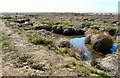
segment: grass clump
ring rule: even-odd
[[[41,37],[40,34],[42,33],[36,32],[32,31],[34,32],[27,32],[26,36],[27,36],[29,42],[36,45],[47,45],[52,44],[52,41],[51,40],[44,37]]]
[[[10,42],[8,37],[4,35],[1,35],[0,38],[0,44],[1,48],[4,53],[8,52],[12,50],[12,46],[11,48],[12,44],[11,42]]]
[[[42,68],[45,66],[43,64],[39,64],[35,62],[32,60],[32,56],[27,54],[26,54],[19,56],[17,59],[17,63],[15,63],[13,64],[17,67],[23,67],[27,65],[36,70],[40,70],[45,71],[45,68]]]
[[[114,26],[101,26],[100,30],[101,29],[106,30],[118,30],[118,27]]]
[[[10,47],[11,43],[8,41],[3,41],[2,45],[2,49],[5,53],[6,52],[10,51]]]
[[[30,67],[34,69],[39,70],[45,71],[45,70],[44,66],[46,65],[35,63],[31,64]]]
[[[53,42],[50,40],[45,39],[45,38],[40,37],[38,38],[33,38],[29,39],[30,42],[36,45],[40,44],[47,45]]]
[[[69,23],[68,22],[64,22],[60,21],[61,22],[41,22],[42,24],[55,25],[69,25]]]
[[[59,54],[63,56],[67,56],[72,57],[78,60],[80,60],[80,58],[76,53],[72,52],[68,49],[66,48],[67,49],[62,49],[54,45],[49,45],[45,47],[49,48],[48,49],[52,50],[57,54]]]
[[[106,72],[96,69],[90,69],[91,73],[97,74],[99,76],[104,78],[108,77],[106,78],[111,78],[110,74]]]
[[[22,67],[26,65],[30,65],[33,64],[33,61],[31,56],[27,54],[23,54],[23,55],[18,56],[17,60],[18,61],[13,64],[17,67]]]
[[[88,66],[84,66],[84,64],[82,63],[73,62],[69,63],[65,63],[60,66],[63,67],[73,69],[72,72],[78,73],[82,75],[84,77],[88,76],[86,77],[91,76],[93,75],[91,74],[93,74],[99,77],[106,78],[106,77],[109,78],[111,77],[109,73],[105,72],[95,68],[92,68]]]

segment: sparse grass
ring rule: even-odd
[[[12,19],[12,17],[8,16],[4,16],[0,17],[2,19]]]
[[[103,78],[111,78],[111,75],[109,73],[96,69],[90,69],[91,73],[97,74],[99,76]]]
[[[31,31],[25,31],[19,28],[14,28],[13,26],[13,30],[16,32],[20,33],[21,35],[25,35],[30,43],[37,45],[43,45],[50,50],[52,50],[57,54],[59,54],[63,56],[67,56],[74,57],[74,58],[79,60],[81,58],[75,54],[76,53],[71,52],[68,50],[67,49],[63,50],[60,48],[54,45],[54,44],[52,40],[45,37],[43,37],[41,36],[41,32],[37,31],[32,30],[34,31],[30,30]],[[6,22],[6,23],[8,26],[10,22]],[[64,22],[59,22],[59,24],[63,23]]]
[[[49,48],[47,49],[52,50],[57,54],[61,54],[59,55],[66,56],[73,57],[78,60],[81,58],[78,56],[77,57],[77,53],[76,55],[74,52],[72,52],[66,48],[67,49],[63,49],[57,46],[53,43],[52,39],[48,39],[44,37],[41,37],[41,33],[39,33],[41,32],[31,31],[26,33],[26,37],[27,37],[29,42],[36,45],[44,45],[44,47]]]
[[[47,69],[45,69],[43,64],[34,63],[29,66],[34,69],[39,70],[45,71]]]
[[[10,49],[10,44],[12,44],[8,41],[3,41],[2,48],[3,51],[4,49],[4,52],[8,52]]]
[[[11,51],[12,49],[12,45],[10,41],[9,40],[8,36],[2,35],[0,37],[0,45],[3,47],[1,47],[3,52],[5,53]]]
[[[53,42],[51,41],[41,37],[38,38],[30,38],[29,41],[34,44],[36,45],[40,44],[45,45],[47,45]]]
[[[43,21],[37,20],[35,21],[33,21],[31,22],[35,25],[45,24],[53,26],[54,25],[60,25],[64,26],[69,25],[69,22],[60,21],[56,22]]]
[[[29,32],[31,33],[27,33],[27,37],[29,42],[36,45],[47,45],[52,44],[52,41],[51,40],[44,37],[41,37],[39,32]]]
[[[68,22],[64,22],[60,21],[61,22],[41,22],[42,24],[55,25],[61,25],[66,26],[64,25],[69,25],[69,23]]]
[[[19,67],[23,67],[27,65],[31,67],[32,69],[45,71],[47,69],[43,68],[45,66],[42,64],[37,63],[32,60],[32,56],[28,54],[24,54],[19,56],[18,55],[17,62],[12,63],[15,65],[13,66],[15,66],[19,68]]]
[[[21,53],[21,55],[17,57],[17,62],[14,62],[14,65],[17,67],[22,67],[26,65],[30,65],[33,64],[32,56],[27,54],[23,54],[23,56]]]
[[[50,50],[52,50],[57,54],[59,54],[63,56],[68,56],[73,57],[78,60],[79,59],[81,58],[75,54],[68,49],[67,48],[63,49],[59,47],[54,44],[53,43],[52,39],[47,39],[46,37],[42,37],[41,34],[41,33],[33,31],[34,32],[27,32],[27,33],[21,29],[13,27],[15,31],[16,32],[23,33],[20,35],[24,35],[23,34],[27,37],[29,42],[34,44],[37,45],[45,45],[43,46]],[[90,76],[91,73],[95,74],[102,77],[110,77],[109,73],[107,73],[103,71],[101,71],[97,69],[92,69],[88,67],[84,67],[82,63],[79,64],[75,62],[71,62],[73,63],[66,63],[62,65],[67,68],[72,68],[73,70],[73,72],[79,73],[83,75],[84,76]],[[36,70],[44,70],[42,71],[46,70],[42,67],[44,67],[44,65],[37,63],[33,61],[31,56],[27,55],[20,55],[19,57],[18,55],[17,62],[18,63],[16,63],[18,67],[20,67],[24,66],[24,63],[28,63],[26,64],[28,65],[32,68]],[[0,45],[2,45],[3,51],[4,49],[6,53],[6,51],[10,51],[11,43],[12,42],[8,42],[10,41],[5,39],[7,38],[0,38]],[[60,21],[62,22],[40,22],[40,24],[43,23],[41,24],[56,25],[61,25],[65,27],[66,27],[70,24],[68,22],[64,22]],[[103,29],[108,30],[115,29],[116,31],[117,27],[113,27],[109,26],[108,27],[104,26],[106,27],[103,27]],[[0,19],[13,19],[10,17],[3,17]],[[6,24],[9,28],[10,26],[10,22],[7,22]],[[36,22],[37,21],[33,22],[36,23]],[[100,68],[99,66],[98,68]]]
[[[79,56],[74,52],[72,52],[66,48],[67,49],[62,49],[56,46],[51,45],[47,45],[49,46],[45,46],[49,49],[52,50],[57,54],[64,56],[67,56],[72,57],[78,60],[80,60],[80,56]]]
[[[63,63],[53,67],[52,69],[48,71],[49,75],[55,75],[56,70],[57,71],[62,71],[60,70],[65,68],[66,70],[69,69],[71,69],[67,71],[73,73],[80,75],[82,77],[88,77],[93,76],[103,78],[111,78],[111,75],[108,73],[100,70],[92,67],[88,65],[86,65],[82,62],[78,61],[80,62],[74,61],[69,62]]]
[[[118,27],[116,26],[100,26],[100,29],[109,30],[118,30]]]

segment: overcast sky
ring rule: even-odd
[[[114,13],[112,12],[117,13],[118,11],[118,1],[120,0],[0,0],[0,12],[110,12]]]

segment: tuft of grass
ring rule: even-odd
[[[2,49],[5,53],[6,52],[10,51],[10,47],[11,43],[8,41],[3,41],[2,45]]]
[[[2,35],[0,37],[0,44],[1,48],[4,53],[8,52],[12,50],[12,44],[9,40],[8,36]]]
[[[118,27],[114,26],[101,26],[100,29],[107,30],[118,30]]]
[[[30,38],[29,41],[34,44],[36,45],[40,44],[45,45],[47,45],[53,42],[50,40],[44,39],[46,38],[39,37],[37,38]]]
[[[105,77],[110,78],[110,74],[101,70],[97,69],[95,69],[83,66],[82,64],[79,64],[75,62],[73,62],[68,65],[76,68],[77,69],[78,69],[84,73],[82,74],[86,74],[84,76],[92,74],[90,73],[96,74],[101,77],[103,77],[107,78]]]
[[[23,66],[27,65],[36,70],[40,70],[45,71],[47,69],[43,68],[45,66],[43,64],[39,64],[35,62],[32,60],[32,56],[27,54],[25,54],[18,56],[17,61],[17,62],[13,64],[17,67],[25,67]]]
[[[72,57],[78,60],[80,60],[80,55],[79,57],[76,53],[72,52],[66,48],[67,49],[62,49],[54,45],[50,45],[46,46],[47,48],[54,51],[55,53],[63,56],[67,56]]]
[[[34,69],[39,70],[45,71],[44,65],[42,64],[34,63],[29,66]]]
[[[105,78],[111,78],[111,75],[109,73],[96,69],[90,69],[91,73],[97,74],[99,76]]]
[[[51,26],[55,25],[70,25],[68,24],[70,23],[61,21],[59,22],[40,22],[43,24],[53,25]]]
[[[27,38],[30,43],[37,45],[47,45],[52,44],[52,43],[51,39],[46,39],[48,38],[42,37],[39,35],[42,33],[31,31],[33,32],[27,32],[26,35]]]
[[[30,65],[33,64],[32,56],[31,56],[27,54],[23,54],[23,55],[18,56],[17,60],[18,61],[13,64],[17,67],[21,67],[25,66],[24,62],[25,63],[27,64],[25,65]]]

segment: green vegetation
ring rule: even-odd
[[[66,49],[62,49],[55,45],[52,40],[41,36],[41,32],[33,31],[28,31],[30,32],[26,32],[26,36],[29,42],[36,45],[43,45],[50,50],[52,50],[57,54],[59,54],[63,56],[68,56],[73,57],[78,60],[80,59],[80,56],[76,54],[75,53],[70,51],[71,50]]]
[[[51,74],[54,74],[55,71],[63,68],[68,68],[72,70],[68,71],[70,70],[67,71],[74,73],[79,74],[84,77],[93,76],[104,78],[107,78],[105,77],[110,78],[111,75],[108,73],[100,70],[96,68],[94,68],[90,66],[86,65],[82,62],[77,63],[79,62],[70,62],[68,63],[64,63],[58,66],[54,67],[54,70],[51,70]]]
[[[39,32],[29,32],[31,33],[27,33],[27,35],[28,41],[36,45],[40,45],[38,44],[45,45],[52,44],[52,41],[49,39],[44,38],[46,37],[41,37]]]
[[[60,54],[60,55],[73,57],[78,60],[81,58],[79,57],[81,56],[77,55],[69,50],[65,49],[66,50],[63,50],[57,46],[55,45],[54,44],[52,40],[48,38],[41,36],[41,32],[32,30],[28,31],[24,31],[23,29],[14,27],[12,25],[13,30],[16,32],[21,34],[22,35],[26,36],[29,42],[36,45],[43,45],[50,50],[53,50],[56,54]],[[6,25],[10,27],[10,22],[8,21],[6,21]]]
[[[32,56],[27,54],[22,55],[18,56],[17,61],[18,62],[14,62],[14,65],[17,67],[23,67],[27,65],[28,65],[32,68],[36,70],[40,70],[44,71],[46,69],[42,67],[44,67],[44,65],[43,64],[39,64],[35,62],[32,60]]]
[[[61,25],[66,26],[64,25],[69,25],[69,22],[60,21],[56,22],[43,21],[35,20],[37,21],[32,21],[32,23],[36,25],[43,24],[52,25],[50,26],[57,25]]]
[[[111,78],[111,75],[109,73],[96,69],[92,69],[90,68],[91,73],[97,74],[99,76],[103,78]]]
[[[0,17],[2,19],[12,19],[12,17],[8,16],[4,16]]]
[[[47,45],[51,43],[51,41],[41,37],[37,38],[32,38],[34,37],[30,38],[29,37],[29,41],[34,44],[36,45],[40,44]]]
[[[7,21],[6,24],[9,27],[14,28],[12,29],[16,32],[21,34],[20,35],[27,37],[28,41],[33,44],[36,45],[42,46],[42,45],[48,49],[53,51],[57,54],[64,56],[67,56],[75,58],[77,60],[81,60],[81,57],[79,56],[83,56],[82,55],[75,53],[77,52],[73,50],[73,48],[69,47],[71,48],[66,47],[62,48],[64,47],[59,47],[55,42],[54,44],[54,39],[51,39],[46,37],[42,35],[44,33],[37,31],[31,30],[25,31],[21,28],[19,28],[16,26],[12,26],[10,25],[10,21]],[[71,63],[66,63],[61,66],[63,67],[73,69],[71,72],[73,72],[81,74],[83,76],[91,76],[91,74],[92,74],[103,77],[107,77],[109,78],[110,76],[110,74],[106,72],[105,71],[104,69],[99,66],[98,66],[95,68],[90,67],[88,66],[89,67],[84,66],[83,62],[79,63],[73,62]],[[44,67],[44,65],[33,61],[32,56],[27,54],[21,55],[19,54],[15,59],[17,58],[17,62],[13,64],[17,65],[15,66],[17,67],[25,67],[23,66],[28,65],[32,68],[36,70],[43,70],[41,71],[47,70]],[[8,38],[4,36],[0,36],[0,45],[2,45],[2,49],[6,52],[9,52],[11,49],[11,43]],[[51,26],[56,25],[61,25],[68,28],[69,24],[68,22],[41,22],[35,21],[34,24],[38,23],[42,24],[53,25]],[[92,28],[99,28],[107,30],[116,30],[119,28],[110,26],[105,26],[99,27],[101,26],[96,26]],[[13,19],[10,17],[2,17],[2,19]],[[76,29],[81,28],[79,29],[83,28],[80,26],[76,26]],[[95,34],[97,34],[96,32]],[[90,50],[92,50],[91,48]]]
[[[46,71],[45,70],[47,69],[43,68],[45,66],[43,64],[33,63],[32,65],[31,63],[31,68],[38,70]]]
[[[27,54],[22,54],[16,58],[17,60],[17,62],[13,62],[14,66],[18,67],[22,67],[26,65],[29,65],[33,64],[32,56]]]
[[[101,28],[105,30],[118,30],[118,27],[112,26],[102,26]]]
[[[4,53],[8,52],[12,50],[11,45],[12,45],[11,42],[10,42],[8,37],[6,36],[1,35],[0,38],[0,46],[2,46],[2,50]]]
[[[96,26],[92,26],[90,27],[94,29],[107,30],[107,31],[110,30],[118,30],[118,27],[116,26],[106,26],[94,25]]]
[[[47,45],[49,46],[45,46],[49,49],[52,50],[57,54],[59,54],[63,56],[67,56],[72,57],[78,60],[80,60],[80,57],[77,53],[73,52],[70,50],[66,48],[67,49],[62,49],[56,46],[51,45]]]
[[[69,23],[68,22],[64,22],[60,21],[62,22],[41,22],[42,24],[55,25],[69,25]]]

